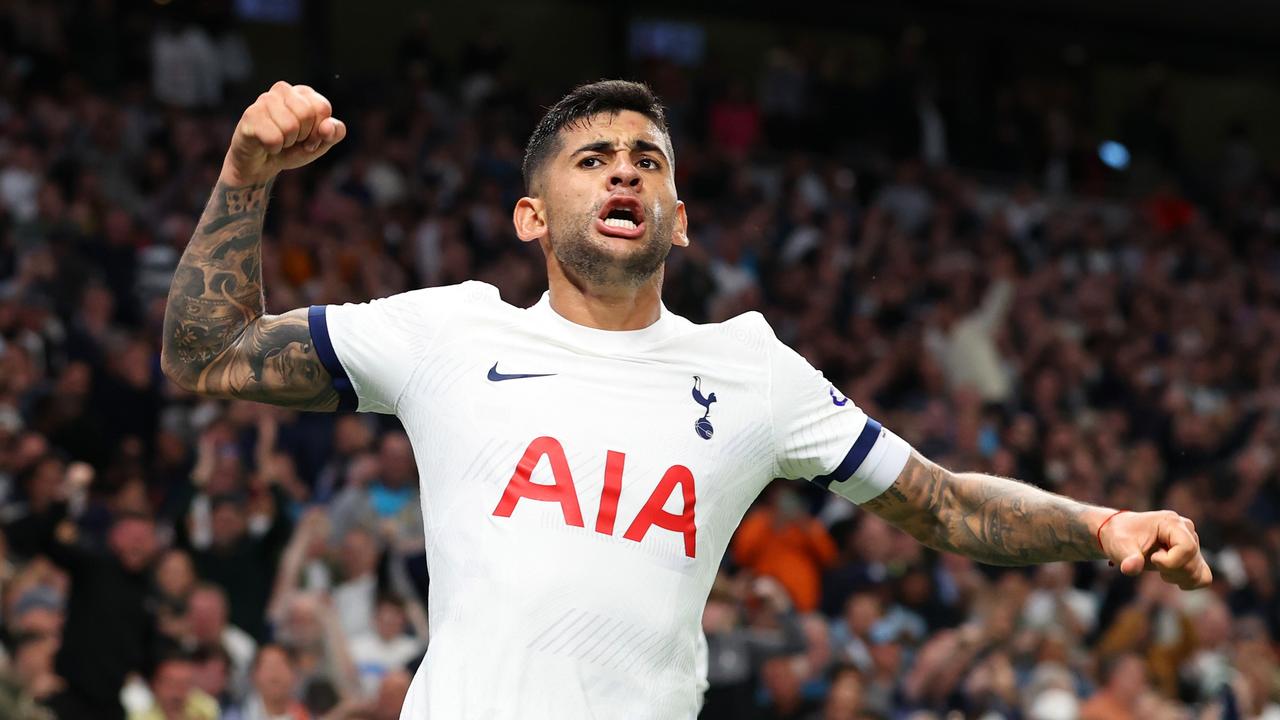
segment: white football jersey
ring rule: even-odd
[[[659,320],[640,331],[606,331],[578,325],[553,312],[547,297],[528,310],[506,304],[490,284],[470,283],[419,290],[371,302],[310,308],[311,335],[347,409],[396,414],[412,441],[419,470],[430,588],[430,646],[407,697],[401,717],[414,720],[617,718],[694,718],[699,703],[694,652],[706,597],[731,536],[751,503],[773,478],[809,479],[860,503],[879,495],[896,478],[911,452],[906,443],[870,419],[798,354],[779,342],[762,316],[752,311],[723,323],[697,325],[662,308]]]

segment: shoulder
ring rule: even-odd
[[[471,280],[456,284],[416,289],[381,299],[399,305],[416,307],[427,310],[444,306],[463,307],[479,305],[481,306],[506,305],[501,299],[497,288],[485,282]]]
[[[511,307],[502,301],[496,287],[476,280],[453,285],[422,288],[359,303],[348,303],[323,309],[313,308],[311,313],[326,313],[331,322],[336,321],[341,324],[344,332],[368,335],[372,339],[380,336],[375,333],[398,329],[413,336],[419,341],[427,341],[444,328],[454,324],[460,318],[472,320],[479,315],[505,314],[503,309]]]
[[[755,352],[763,354],[772,351],[780,342],[769,323],[762,314],[756,311],[749,311],[726,320],[713,323],[697,324],[687,321],[691,333],[703,333],[738,350]]]

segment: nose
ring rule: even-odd
[[[610,175],[609,184],[611,189],[623,186],[638,189],[641,182],[641,176],[636,167],[630,161],[625,153],[619,153],[615,164]]]

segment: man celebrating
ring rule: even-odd
[[[298,309],[278,316],[264,315],[260,268],[262,223],[273,177],[318,158],[346,135],[326,100],[310,88],[278,83],[246,110],[235,131],[217,186],[175,275],[166,312],[163,365],[172,380],[196,392],[318,410],[357,410],[397,414],[410,436],[419,468],[430,585],[431,645],[404,704],[403,718],[691,718],[696,714],[695,647],[702,607],[731,535],[757,494],[774,478],[808,479],[875,512],[930,546],[1001,565],[1108,558],[1129,575],[1152,569],[1183,588],[1204,586],[1211,578],[1191,522],[1170,512],[1125,513],[1083,504],[1006,479],[941,469],[866,415],[799,355],[778,341],[763,317],[753,311],[719,324],[696,325],[667,311],[660,298],[664,261],[672,246],[688,246],[686,211],[676,194],[673,151],[660,104],[643,84],[606,80],[577,88],[548,111],[529,139],[523,168],[528,193],[514,208],[515,233],[524,242],[538,242],[545,255],[550,291],[532,308],[511,307],[483,282],[424,289],[366,303]]]

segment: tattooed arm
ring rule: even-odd
[[[1191,521],[1169,511],[1115,514],[1114,510],[1092,506],[1009,479],[975,473],[952,473],[914,452],[895,482],[884,493],[862,505],[931,547],[971,557],[981,562],[997,565],[1022,565],[1047,562],[1110,559],[1129,575],[1148,569],[1158,570],[1166,580],[1186,588],[1207,585],[1213,576],[1200,553],[1199,542]],[[1105,534],[1098,530],[1107,519]]]
[[[163,370],[177,385],[204,395],[252,400],[308,410],[334,410],[339,399],[312,344],[305,308],[274,316],[265,315],[261,270],[261,236],[270,188],[275,175],[281,170],[299,166],[320,156],[345,136],[345,128],[329,115],[329,103],[309,88],[278,83],[245,111],[239,123],[218,183],[176,271],[166,307],[161,358]]]

